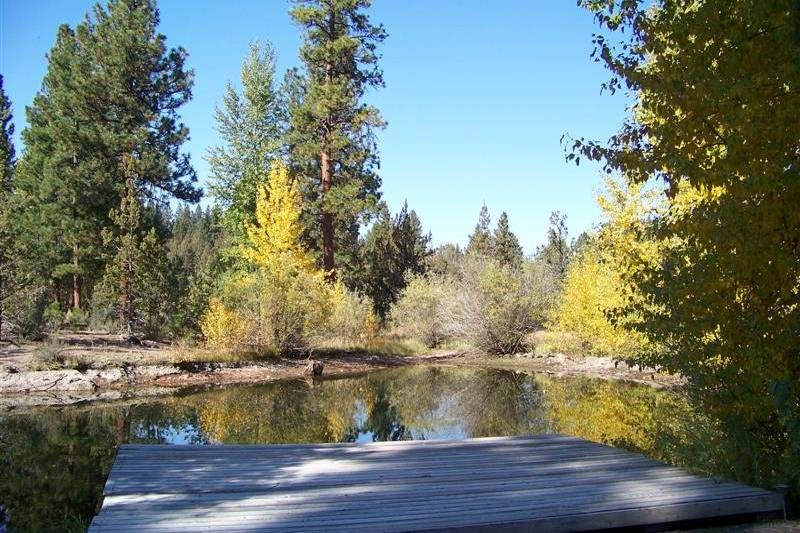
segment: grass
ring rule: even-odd
[[[182,340],[174,344],[170,352],[169,362],[175,365],[187,363],[197,363],[210,362],[236,364],[266,361],[276,358],[276,354],[261,354],[250,352],[242,352],[219,348],[211,348],[189,340]]]
[[[418,356],[432,351],[420,341],[413,339],[402,338],[394,336],[378,336],[367,340],[358,342],[338,339],[327,340],[316,345],[313,350],[328,355],[334,355],[338,353],[374,355],[379,356]]]
[[[235,366],[276,361],[286,354],[243,351],[209,347],[192,339],[178,340],[172,344],[153,348],[134,346],[119,348],[104,344],[108,339],[98,340],[96,346],[92,339],[75,341],[58,335],[52,335],[34,349],[27,367],[34,371],[49,370],[74,369],[84,371],[90,368],[113,367],[129,364],[136,366],[161,365],[223,364]],[[433,351],[418,340],[405,338],[394,334],[384,334],[360,341],[349,339],[328,339],[315,342],[308,351],[300,354],[333,358],[340,356],[412,357],[429,354]],[[465,351],[469,348],[461,343],[451,342],[439,347],[435,351]]]
[[[58,338],[48,338],[34,354],[30,365],[32,370],[36,371],[49,370],[74,369],[83,372],[91,367],[91,363],[85,355],[81,354],[71,354],[67,352],[67,348]]]
[[[381,356],[415,356],[428,353],[432,351],[419,341],[391,336],[379,336],[368,340],[359,342],[340,339],[329,339],[315,343],[309,350],[310,353],[333,357],[344,354],[351,355],[359,354]],[[173,346],[169,359],[170,363],[178,365],[188,363],[252,363],[268,361],[279,358],[281,354],[273,353],[263,353],[245,352],[211,348],[186,341],[182,341]]]
[[[562,354],[572,356],[587,356],[589,352],[582,342],[574,335],[568,332],[548,330],[539,330],[530,336],[529,342],[532,347],[534,355],[539,356],[545,356],[553,354]]]

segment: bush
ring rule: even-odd
[[[436,347],[447,339],[447,331],[448,327],[444,311],[446,303],[452,299],[454,294],[454,284],[449,278],[436,274],[432,274],[425,276],[416,275],[407,278],[407,283],[398,300],[390,309],[390,323],[397,333],[403,336],[420,340],[429,348]]]
[[[44,314],[48,304],[51,300],[51,294],[47,287],[41,286],[35,286],[14,294],[4,303],[4,312],[3,338],[32,339],[40,339],[46,328]]]
[[[93,331],[108,331],[106,332],[118,331],[120,327],[117,314],[113,303],[102,297],[99,291],[95,290],[92,298],[89,312],[88,325],[89,329]]]
[[[201,321],[201,329],[208,342],[216,347],[223,347],[262,354],[277,353],[296,353],[307,348],[311,340],[324,332],[332,305],[332,292],[320,272],[274,272],[261,269],[253,273],[235,274],[223,282],[219,296],[209,308]]]
[[[446,321],[450,335],[467,341],[476,348],[494,354],[518,353],[526,348],[526,337],[543,324],[554,302],[558,289],[558,281],[553,272],[542,262],[528,262],[520,268],[501,264],[491,259],[474,257],[465,260],[456,290],[445,309]]]
[[[53,332],[59,330],[64,321],[65,315],[58,301],[53,301],[45,307],[42,315],[44,331]]]
[[[88,314],[81,309],[70,309],[66,314],[66,325],[68,329],[74,331],[86,328],[88,324]]]
[[[235,350],[244,346],[246,335],[245,326],[239,313],[225,306],[220,299],[214,297],[210,301],[206,312],[200,320],[200,327],[208,345],[213,348],[225,348]]]
[[[612,356],[623,358],[639,352],[647,346],[646,340],[642,334],[625,327],[619,320],[612,321],[608,314],[626,302],[625,289],[619,275],[610,263],[602,261],[597,250],[589,247],[570,266],[565,279],[562,294],[552,316],[551,326],[555,331],[573,334],[588,353],[597,355]],[[567,346],[558,346],[563,352]]]
[[[83,372],[91,367],[89,360],[83,354],[70,354],[66,353],[66,347],[56,338],[48,338],[39,348],[34,354],[31,369],[35,371],[47,370],[72,369]]]
[[[358,343],[369,342],[377,336],[378,330],[378,321],[375,315],[371,301],[366,297],[356,292],[347,289],[342,284],[338,284],[333,288],[331,311],[327,326],[326,331],[317,333],[318,340],[322,342],[332,340],[348,343]]]
[[[62,344],[56,339],[47,339],[34,354],[32,366],[32,370],[54,370],[62,368],[66,360],[62,352],[64,348]]]

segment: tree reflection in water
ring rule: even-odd
[[[501,370],[417,366],[372,373],[364,376],[315,382],[296,381],[188,392],[158,399],[64,408],[45,408],[29,414],[0,416],[0,502],[13,529],[24,531],[83,530],[94,514],[117,446],[124,443],[252,444],[454,438],[534,434],[553,432],[570,434],[637,451],[674,464],[769,486],[780,473],[771,471],[769,449],[745,448],[731,442],[719,426],[695,411],[683,394],[623,383],[574,378],[553,378]]]

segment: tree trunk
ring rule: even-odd
[[[80,300],[80,279],[79,275],[77,271],[79,265],[77,255],[77,254],[74,250],[73,261],[73,267],[74,269],[72,277],[72,309],[76,310],[80,308],[81,301]]]
[[[333,126],[333,118],[329,115],[324,122],[324,129],[321,158],[322,204],[321,226],[323,243],[323,266],[327,279],[332,282],[335,278],[334,245],[334,215],[328,211],[325,200],[331,185],[333,169],[330,144]],[[332,39],[336,33],[335,22],[336,24],[335,10],[331,7],[329,12],[328,29]],[[328,86],[333,82],[333,65],[328,61],[325,66],[325,81]]]
[[[73,244],[73,271],[71,283],[72,284],[71,291],[71,307],[74,311],[80,308],[80,284],[78,270],[79,266],[78,255],[78,248],[77,244]],[[77,199],[74,193],[71,199],[71,202],[74,210],[77,203]],[[75,154],[73,154],[73,161],[77,164],[77,160]]]
[[[4,267],[5,258],[2,250],[0,250],[0,341],[4,340],[3,333],[3,328],[4,308],[3,304],[5,296],[5,290],[6,290],[4,278],[2,274]]]
[[[334,219],[333,214],[327,211],[324,200],[326,195],[330,188],[332,171],[330,154],[326,147],[321,154],[321,168],[323,207],[321,218],[321,224],[323,244],[323,267],[328,278],[334,277],[334,230],[333,225]]]

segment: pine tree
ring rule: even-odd
[[[559,277],[563,279],[566,274],[570,256],[570,249],[568,241],[568,230],[566,224],[566,215],[554,210],[549,217],[550,225],[548,229],[548,241],[546,245],[540,247],[537,251],[536,256],[547,263]]]
[[[510,229],[507,213],[502,211],[494,234],[494,257],[502,263],[516,268],[520,267],[524,258],[522,249],[516,236]]]
[[[16,270],[12,256],[13,248],[13,233],[10,226],[10,217],[12,213],[10,203],[13,184],[12,177],[15,160],[15,151],[13,143],[13,127],[11,104],[5,93],[3,86],[3,78],[0,74],[0,341],[4,340],[4,303],[11,293],[12,285],[12,278]]]
[[[13,140],[14,126],[12,122],[13,114],[12,116],[11,103],[4,92],[3,76],[0,74],[0,194],[10,192],[12,187],[12,174],[15,161],[15,151]]]
[[[420,219],[414,210],[409,210],[407,200],[394,220],[394,239],[398,252],[397,263],[398,269],[404,276],[409,273],[416,275],[424,273],[427,269],[427,259],[430,254],[430,246],[431,235],[424,233]]]
[[[197,206],[193,209],[185,204],[178,208],[170,225],[170,236],[167,243],[168,255],[176,274],[173,280],[173,289],[176,295],[176,307],[172,317],[173,328],[186,334],[194,334],[200,332],[200,320],[209,303],[215,280],[219,279],[223,265],[220,252],[223,245],[223,237],[219,210]]]
[[[141,215],[141,207],[137,187],[130,168],[126,163],[124,169],[126,173],[125,194],[118,209],[112,211],[110,216],[116,227],[116,233],[106,228],[103,235],[106,247],[112,250],[112,258],[106,268],[104,283],[108,295],[113,299],[121,328],[130,336],[133,330],[135,314],[134,300],[135,294],[134,272],[139,266],[139,247],[142,236]]]
[[[185,53],[182,48],[167,50],[164,36],[157,33],[158,13],[152,1],[112,0],[106,7],[96,6],[90,16],[74,30],[62,25],[50,54],[48,69],[41,90],[28,110],[28,127],[23,134],[27,149],[20,166],[19,185],[29,202],[28,207],[39,215],[29,226],[39,240],[52,243],[49,271],[54,279],[69,278],[69,305],[74,308],[81,307],[81,299],[104,269],[97,234],[113,225],[109,214],[127,192],[121,161],[127,157],[140,185],[140,193],[155,200],[170,196],[195,202],[201,193],[194,185],[196,178],[187,155],[181,154],[180,148],[188,136],[188,129],[178,122],[177,110],[191,97],[192,73],[184,69]]]
[[[372,300],[373,308],[376,313],[382,320],[388,311],[393,298],[394,288],[400,284],[402,279],[402,272],[397,272],[396,258],[399,254],[395,240],[394,228],[389,211],[384,211],[375,222],[366,235],[360,253],[363,267],[359,285],[359,289]]]
[[[407,275],[417,275],[425,273],[428,267],[430,235],[423,233],[422,225],[415,211],[409,211],[407,201],[400,212],[392,219],[386,211],[373,226],[365,237],[361,255],[364,273],[360,284],[361,290],[372,299],[375,312],[381,320],[385,320],[388,311],[406,285]]]
[[[489,212],[485,203],[481,208],[478,221],[474,230],[470,236],[466,251],[467,254],[484,256],[488,257],[492,255],[494,246],[492,233],[490,229],[491,221]]]
[[[207,155],[211,173],[209,187],[210,192],[224,209],[223,224],[235,242],[240,244],[246,237],[246,225],[255,222],[256,197],[259,184],[269,172],[270,162],[280,156],[287,127],[286,107],[282,97],[275,85],[275,53],[269,44],[253,43],[241,69],[242,90],[238,93],[231,83],[228,84],[222,105],[215,108],[216,127],[224,144],[210,149]]]
[[[334,277],[335,255],[353,254],[358,237],[358,226],[369,214],[377,211],[380,181],[376,173],[378,159],[373,130],[385,126],[377,109],[360,101],[367,89],[383,86],[382,72],[377,65],[376,45],[384,40],[386,34],[382,25],[372,25],[364,11],[370,4],[370,0],[298,0],[290,15],[303,30],[304,42],[300,53],[304,66],[304,73],[295,73],[293,94],[296,98],[291,108],[291,142],[294,161],[304,181],[302,187],[307,204],[306,236],[322,254],[322,265],[329,277]]]
[[[3,79],[0,75],[0,235],[0,339],[10,340],[14,335],[35,336],[40,333],[42,324],[41,314],[46,304],[50,289],[45,268],[50,262],[50,252],[60,236],[50,235],[48,240],[42,239],[36,228],[42,213],[28,209],[25,194],[19,187],[19,166],[15,158],[11,104],[3,90]]]
[[[128,158],[123,158],[123,169],[125,176],[125,194],[118,209],[112,210],[111,217],[115,227],[105,229],[103,233],[104,244],[111,253],[101,285],[102,291],[116,311],[121,329],[131,339],[134,331],[140,325],[147,337],[158,337],[166,322],[174,300],[171,296],[172,281],[170,277],[172,269],[168,260],[165,247],[158,237],[154,228],[147,229],[143,220],[139,186]]]
[[[21,218],[34,211],[36,216],[19,221],[26,241],[48,243],[44,260],[49,277],[64,282],[57,287],[57,291],[68,285],[68,297],[55,295],[71,307],[80,308],[81,280],[85,272],[99,267],[91,260],[101,254],[97,239],[102,220],[113,206],[117,195],[107,184],[106,176],[115,171],[115,166],[90,164],[91,153],[99,153],[97,142],[100,136],[91,119],[80,112],[78,85],[88,70],[86,58],[81,56],[75,32],[66,26],[61,26],[49,55],[48,69],[39,92],[27,112],[28,127],[21,133],[27,148],[20,163],[15,185],[25,202],[20,212]]]

